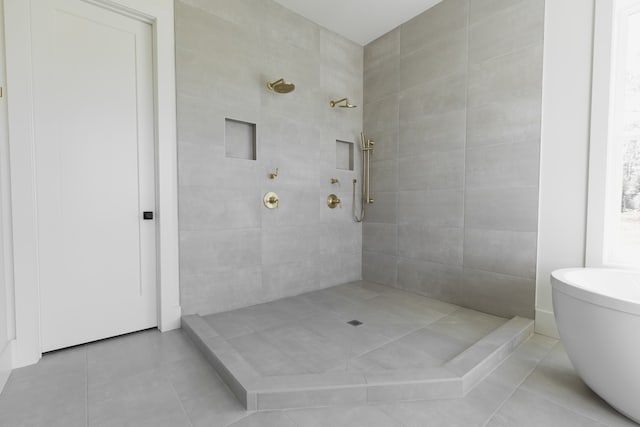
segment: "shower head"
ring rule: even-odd
[[[332,108],[337,106],[343,108],[355,108],[358,106],[349,103],[349,102],[348,98],[342,98],[342,99],[335,101],[330,101],[330,105]],[[342,104],[344,105],[337,105],[339,104],[343,103]]]
[[[281,93],[282,94],[291,92],[295,90],[295,84],[287,82],[282,78],[276,81],[267,83],[267,87],[271,90],[277,93]]]

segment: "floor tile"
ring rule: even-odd
[[[186,400],[216,392],[220,389],[227,389],[226,385],[218,376],[214,369],[204,357],[200,357],[178,361],[168,366],[165,370],[167,376],[178,396],[182,400]]]
[[[611,426],[636,426],[636,424],[619,413],[588,388],[576,373],[560,342],[553,349],[540,363],[522,385],[522,389],[542,396],[572,410]]]
[[[195,395],[181,402],[190,420],[193,427],[201,427],[226,426],[239,420],[245,417],[249,414],[227,387],[220,380],[216,383],[216,387],[210,393]]]
[[[257,332],[231,339],[229,342],[243,357],[250,365],[260,373],[264,375],[274,375],[301,374],[308,373],[305,367],[301,366],[275,346],[267,341]]]
[[[160,354],[153,348],[150,336],[157,332],[150,330],[116,337],[106,340],[99,341],[87,346],[88,384],[93,385],[123,379],[147,371],[155,370],[161,366]]]
[[[327,408],[307,409],[291,411],[287,411],[287,414],[297,425],[307,427],[323,427],[327,426],[338,427],[398,427],[402,425],[399,421],[394,420],[382,411],[374,406],[357,406],[353,407],[343,407]]]
[[[88,412],[89,426],[104,426],[108,425],[133,426],[145,425],[190,426],[189,421],[176,394],[169,381],[161,371],[147,371],[120,380],[110,381],[89,387]]]
[[[487,424],[488,427],[510,427],[514,426],[527,427],[551,426],[564,427],[603,427],[606,425],[590,419],[525,390],[518,390],[505,404]]]
[[[365,371],[387,369],[410,369],[436,367],[440,366],[463,351],[468,347],[467,343],[437,333],[423,328],[354,359],[349,362],[349,370],[354,371],[361,370]]]
[[[234,427],[296,427],[296,425],[284,412],[260,412],[248,416],[230,425]]]
[[[20,426],[39,427],[59,426],[64,427],[85,426],[87,417],[87,402],[86,381],[68,377],[51,375],[46,378],[31,378],[9,379],[0,397],[0,426],[22,427]]]
[[[14,370],[0,396],[0,426],[86,426],[87,389],[86,346],[79,346],[74,348],[48,353],[35,365]]]
[[[161,364],[170,364],[177,361],[186,360],[194,358],[201,357],[197,349],[192,345],[190,340],[182,330],[178,329],[162,333],[157,330],[153,331],[148,335],[151,343],[151,349],[160,360]]]
[[[436,427],[463,427],[482,426],[512,393],[512,389],[497,383],[484,381],[463,398],[459,399],[454,399],[408,402],[403,402],[392,404],[382,405],[381,409],[386,413],[406,426],[411,427],[421,427],[425,426]]]
[[[464,308],[460,308],[444,317],[430,324],[427,329],[471,343],[473,343],[477,341],[506,322],[506,319]]]

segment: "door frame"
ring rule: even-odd
[[[38,198],[36,187],[34,117],[31,35],[31,0],[4,0],[7,70],[7,96],[9,111],[9,128],[12,208],[13,216],[13,242],[16,338],[13,349],[13,368],[29,365],[37,362],[41,357],[39,281],[38,272],[38,238],[37,215]],[[150,24],[152,28],[155,84],[155,161],[157,226],[156,230],[158,327],[162,332],[180,327],[178,206],[174,28],[174,13],[173,0],[82,0]]]

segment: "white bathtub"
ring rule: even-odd
[[[551,275],[554,311],[559,332],[567,353],[578,373],[588,386],[616,409],[640,424],[640,272],[623,270],[591,268],[557,269]]]

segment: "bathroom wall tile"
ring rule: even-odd
[[[354,75],[355,78],[362,82],[363,66],[363,47],[337,34],[330,30],[320,27],[320,54],[322,63],[339,70],[344,73]]]
[[[535,284],[535,280],[472,269],[464,268],[459,304],[468,307],[472,307],[477,310],[503,317],[521,316],[530,319],[534,317]]]
[[[319,281],[318,273],[319,267],[315,259],[311,258],[293,262],[273,264],[263,266],[262,291],[263,300],[272,300],[288,296],[296,295],[314,289]]]
[[[214,187],[218,189],[235,190],[243,190],[255,187],[254,183],[258,176],[259,169],[254,161],[239,159],[224,158],[216,154],[217,150],[213,151],[207,146],[207,142],[201,143],[180,142],[179,159],[178,163],[180,169],[185,171],[180,173],[179,180],[180,187],[194,186],[209,187]]]
[[[199,13],[206,12],[206,14],[214,15],[226,21],[246,28],[253,33],[259,31],[260,25],[255,25],[262,22],[262,18],[266,15],[266,8],[264,4],[250,0],[181,0],[176,3],[176,8],[186,5],[200,9]]]
[[[401,39],[401,53],[403,56],[422,48],[427,44],[433,43],[457,31],[465,29],[467,24],[467,12],[469,0],[445,0],[432,7],[427,13],[423,13],[408,21],[400,27]]]
[[[426,156],[401,158],[398,163],[398,186],[399,190],[420,190],[443,189],[461,189],[464,184],[464,149],[444,152],[435,152]]]
[[[465,148],[466,136],[466,111],[463,109],[441,114],[424,116],[421,118],[410,113],[405,113],[401,118],[402,122],[402,126],[400,127],[398,153],[398,157],[405,157],[425,155],[438,151],[447,151],[461,149]],[[416,119],[414,121],[408,122],[410,118]]]
[[[177,97],[177,135],[179,143],[178,148],[181,152],[183,143],[187,143],[209,148],[212,153],[219,157],[224,156],[224,137],[225,129],[224,116],[222,120],[212,117],[218,114],[218,110],[207,105],[202,99],[180,93]]]
[[[180,36],[178,45],[182,48],[186,48],[203,53],[226,47],[235,48],[245,52],[258,49],[253,42],[258,34],[259,28],[254,25],[246,26],[246,22],[255,18],[264,8],[254,3],[250,9],[247,0],[231,1],[224,1],[224,6],[219,3],[223,1],[182,0],[175,2],[175,19],[176,31]],[[216,37],[219,33],[228,36],[234,35],[234,40]],[[211,31],[212,26],[217,30]]]
[[[405,90],[414,86],[419,85],[446,77],[453,74],[461,74],[465,72],[467,66],[466,39],[466,30],[460,30],[409,54],[401,57],[400,64],[400,89]],[[392,76],[385,76],[388,78]]]
[[[333,221],[320,224],[318,231],[319,241],[319,252],[322,256],[324,254],[357,253],[361,251],[363,243],[363,237],[362,224],[357,223],[351,219],[348,221]]]
[[[180,230],[188,230],[252,228],[260,227],[261,223],[261,195],[258,189],[250,188],[243,190],[220,190],[215,186],[181,186],[179,195],[180,207]]]
[[[284,263],[297,261],[312,257],[317,254],[318,248],[318,236],[316,230],[310,228],[305,226],[272,227],[268,229],[264,229],[262,233],[262,263],[266,265]]]
[[[261,234],[259,228],[249,229],[201,230],[182,230],[180,234],[181,250],[180,256],[181,272],[187,275],[199,275],[215,272],[220,266],[231,267],[246,267],[260,264],[261,248]]]
[[[526,232],[483,230],[466,228],[464,239],[464,267],[528,278],[535,280],[537,237],[537,232]]]
[[[320,91],[318,95],[318,100],[322,102],[322,111],[328,120],[333,120],[337,126],[345,127],[339,123],[347,117],[355,119],[349,121],[361,128],[362,112],[362,108],[364,101],[364,89],[362,85],[362,71],[357,75],[345,72],[329,62],[323,62],[320,66]],[[349,109],[335,107],[329,108],[329,101],[341,99],[345,97],[348,97],[350,103],[357,106],[357,108]]]
[[[365,99],[365,103],[374,102],[393,94],[397,93],[400,87],[400,81],[396,78],[400,69],[400,62],[390,61],[381,64],[377,67],[365,70],[364,75]]]
[[[397,286],[401,289],[413,292],[443,301],[454,302],[456,301],[460,292],[462,276],[462,267],[400,257],[398,260],[398,273]]]
[[[522,143],[504,144],[485,146],[471,147],[466,152],[466,189],[517,187],[532,187],[538,185],[539,175],[539,141],[527,141]]]
[[[398,256],[407,258],[418,259],[452,265],[461,266],[463,253],[463,230],[460,228],[451,228],[431,227],[411,224],[411,225],[398,225]]]
[[[280,42],[301,48],[310,52],[318,52],[320,44],[320,27],[298,14],[275,2],[265,2],[267,22],[263,16],[261,19],[264,23],[260,25],[261,31],[260,38],[271,40],[280,40]],[[260,21],[252,23],[255,25]]]
[[[376,101],[366,102],[364,109],[363,118],[365,130],[370,133],[380,131],[397,130],[399,123],[399,96],[397,92],[387,97]],[[365,93],[369,92],[368,86],[365,81]]]
[[[263,206],[263,195],[277,187],[273,184],[263,186],[263,191],[257,195],[259,207],[255,210],[261,215],[261,222],[263,229],[267,229],[291,226],[317,226],[320,219],[320,214],[316,202],[317,198],[316,193],[297,188],[293,189],[287,188],[277,189],[277,193],[280,201],[277,209],[267,209]]]
[[[353,192],[351,186],[345,185],[338,189],[334,188],[318,193],[317,204],[320,214],[320,223],[323,225],[331,225],[335,224],[348,225],[352,225],[356,230],[360,230],[360,226],[354,222],[353,211]],[[335,194],[341,200],[341,204],[332,210],[327,204],[327,199],[329,194]],[[360,211],[360,194],[358,185],[356,200],[357,202],[358,216]],[[369,208],[367,206],[367,213]]]
[[[199,314],[203,315],[222,312],[259,303],[263,301],[262,270],[261,266],[252,266],[248,267],[222,267],[218,270],[208,272],[202,275],[188,275],[181,272],[181,303],[183,314]]]
[[[468,122],[467,145],[469,147],[502,143],[511,143],[527,141],[539,141],[541,129],[541,96],[532,96],[531,97],[521,98],[507,102],[492,102],[476,109],[469,109],[467,117]]]
[[[365,222],[395,223],[397,218],[397,200],[398,194],[395,192],[376,192],[371,195],[375,203],[366,205]],[[360,206],[359,201],[357,206]]]
[[[466,105],[466,100],[465,77],[463,73],[448,73],[443,79],[438,81],[430,81],[402,91],[400,95],[399,114],[401,126],[403,126],[410,122],[423,121],[425,116],[438,115],[455,111],[459,111],[464,109]]]
[[[316,286],[316,290],[363,279],[362,278],[362,252],[360,249],[358,252],[348,253],[331,253],[321,254],[318,259],[320,266],[318,270],[318,278],[319,286]]]
[[[177,50],[190,50],[197,54],[197,61],[182,62],[177,67],[177,88],[183,94],[188,94],[207,100],[214,96],[218,103],[225,103],[240,99],[244,105],[255,105],[259,98],[258,88],[260,84],[255,74],[260,63],[257,55],[252,55],[252,52],[259,53],[254,34],[242,27],[178,2],[176,9],[176,31],[180,36],[180,41],[177,45]],[[190,70],[192,78],[183,79],[185,70]],[[226,62],[215,61],[215,57],[226,57]],[[235,63],[244,63],[242,68],[234,67]],[[219,78],[212,79],[210,74],[214,74]]]
[[[397,160],[373,160],[373,154],[370,163],[370,188],[371,192],[386,191],[393,191],[397,189],[398,185],[398,175]]]
[[[541,41],[543,37],[544,13],[544,0],[533,0],[518,3],[512,7],[504,9],[470,26],[469,31],[469,63],[477,63],[498,56],[512,52]]]
[[[465,226],[468,228],[498,230],[527,231],[537,231],[538,191],[538,187],[521,187],[523,188],[472,189],[466,190],[465,209]]]
[[[529,0],[469,0],[469,23],[473,24],[492,15],[524,2]]]
[[[542,43],[537,43],[523,49],[478,63],[469,65],[468,98],[468,108],[476,108],[492,102],[503,102],[526,97],[541,97],[542,89],[542,60],[543,48]]]
[[[368,44],[364,48],[364,69],[367,70],[381,66],[383,64],[399,60],[400,50],[400,27],[399,27],[383,35]]]
[[[425,191],[420,190],[416,191],[400,191],[398,194],[398,224],[403,225],[413,224],[437,227],[443,227],[462,228],[464,224],[464,192],[461,190],[429,190]]]
[[[363,280],[390,286],[395,286],[397,282],[397,257],[378,253],[364,251],[362,261],[362,276]]]
[[[375,147],[370,158],[373,160],[393,160],[397,158],[399,136],[397,129],[384,129],[371,131],[365,122],[364,126],[366,137],[375,141]]]
[[[395,255],[397,251],[397,227],[395,224],[373,223],[365,222],[363,230],[363,250],[370,252],[382,253],[386,254]]]

